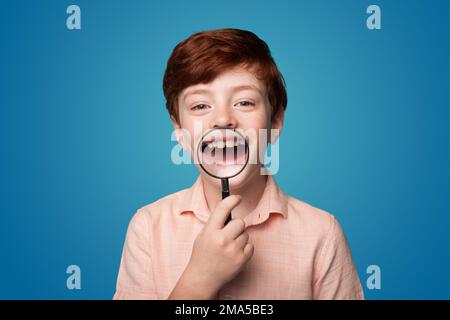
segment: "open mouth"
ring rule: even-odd
[[[232,165],[245,165],[248,151],[244,138],[239,136],[233,136],[231,137],[223,137],[218,138],[212,137],[202,141],[201,147],[202,155],[202,161],[204,164],[225,166]]]

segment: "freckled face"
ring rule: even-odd
[[[190,134],[190,144],[185,146],[193,156],[197,150],[198,142],[204,133],[214,128],[224,128],[235,129],[241,133],[255,132],[255,136],[248,140],[250,161],[242,173],[230,180],[231,186],[242,187],[251,175],[258,174],[262,164],[258,160],[258,146],[265,149],[266,145],[259,145],[259,129],[270,129],[270,122],[271,108],[267,96],[265,85],[255,77],[254,73],[245,68],[237,67],[221,74],[208,84],[199,84],[188,87],[182,91],[178,98],[179,118],[179,127]],[[219,180],[211,177],[205,173],[197,166],[201,174],[215,183],[220,184]],[[221,130],[224,136],[230,130]],[[218,145],[210,145],[213,147]]]

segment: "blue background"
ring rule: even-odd
[[[0,298],[48,299],[112,298],[127,224],[137,209],[166,195],[190,186],[198,173],[193,166],[175,166],[170,159],[172,127],[164,105],[162,79],[166,62],[174,46],[193,32],[214,28],[233,27],[251,30],[267,42],[286,80],[289,100],[280,146],[281,166],[276,178],[284,192],[335,214],[346,231],[367,299],[449,299],[449,6],[448,1],[243,1],[75,1],[81,8],[82,30],[69,31],[66,27],[68,1],[22,1],[1,1],[0,144],[1,148],[0,169]],[[66,267],[72,264],[80,265],[82,272],[82,290],[67,290],[66,285]],[[382,30],[368,30],[366,26],[366,8],[371,4],[380,5],[382,13]],[[366,268],[372,264],[380,265],[382,273],[382,290],[368,290]]]

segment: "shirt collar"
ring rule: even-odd
[[[288,204],[287,197],[278,186],[273,176],[269,175],[268,174],[265,188],[263,194],[254,211],[247,215],[244,219],[247,226],[259,224],[267,220],[272,213],[276,213],[280,214],[285,218],[287,218],[288,212]],[[208,207],[203,190],[203,183],[200,175],[191,188],[186,189],[182,195],[181,195],[179,208],[180,208],[179,214],[191,212],[204,223],[208,220],[211,213]]]

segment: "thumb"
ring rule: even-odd
[[[223,228],[226,220],[232,209],[236,207],[240,202],[242,198],[240,195],[232,195],[220,201],[212,213],[207,223],[215,228],[219,229]]]

